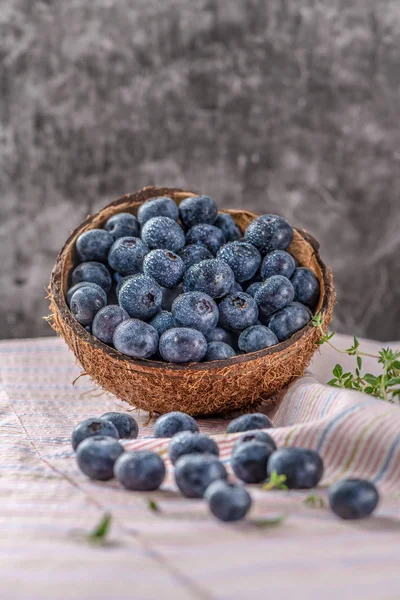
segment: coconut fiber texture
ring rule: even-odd
[[[140,204],[153,197],[164,196],[172,197],[178,204],[185,198],[196,195],[192,192],[177,189],[148,187],[136,193],[127,195],[115,201],[93,216],[88,217],[71,235],[59,254],[51,276],[50,289],[50,324],[66,341],[84,370],[96,384],[137,408],[159,413],[180,410],[192,415],[225,414],[235,410],[247,411],[253,409],[262,402],[276,403],[276,393],[293,380],[302,375],[317,347],[320,332],[309,323],[289,339],[271,348],[221,361],[175,365],[148,360],[136,360],[128,357],[98,341],[77,322],[69,311],[65,298],[71,272],[76,265],[75,244],[77,237],[83,232],[92,228],[101,227],[109,217],[119,212],[130,212],[135,215]],[[321,291],[317,311],[321,312],[326,329],[331,318],[335,297],[331,270],[324,265],[319,254],[319,244],[305,231],[295,229],[292,243],[289,250],[298,260],[301,265],[312,269],[319,281]],[[257,215],[247,211],[230,210],[225,212],[231,214],[242,231]]]

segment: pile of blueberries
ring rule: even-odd
[[[207,196],[185,198],[179,206],[169,197],[160,197],[149,200],[140,206],[137,217],[129,213],[119,213],[108,219],[102,229],[91,229],[81,234],[76,240],[76,254],[80,264],[73,270],[66,300],[74,317],[99,340],[134,358],[149,358],[175,363],[221,360],[267,348],[289,338],[309,321],[318,301],[320,289],[318,280],[310,269],[299,266],[296,259],[287,251],[293,237],[293,229],[284,218],[271,214],[258,217],[249,224],[243,236],[230,214],[219,214],[214,200]]]
[[[221,521],[238,521],[245,517],[253,503],[245,485],[230,482],[224,465],[219,459],[219,450],[215,441],[200,431],[194,418],[182,412],[172,412],[163,415],[155,423],[154,436],[158,438],[171,438],[168,451],[169,458],[174,467],[175,481],[181,493],[188,498],[204,498],[207,502],[211,513]],[[109,412],[98,418],[89,418],[77,425],[72,434],[72,444],[75,451],[78,465],[82,472],[91,479],[105,481],[116,477],[125,489],[139,491],[153,491],[160,487],[166,475],[166,469],[162,458],[155,452],[144,450],[126,452],[118,439],[137,439],[139,429],[136,421],[129,413]],[[317,452],[302,448],[289,447],[277,448],[273,438],[263,430],[272,427],[272,423],[263,413],[243,415],[231,421],[227,428],[227,433],[244,432],[234,443],[231,459],[231,467],[237,478],[247,484],[261,484],[274,474],[286,476],[285,485],[290,489],[310,489],[316,487],[321,479],[324,471],[323,461]],[[344,479],[330,486],[328,493],[330,507],[335,514],[344,519],[359,519],[370,515],[378,504],[379,496],[376,487],[369,481],[357,479]]]

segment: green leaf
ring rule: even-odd
[[[158,505],[153,499],[149,498],[148,500],[147,498],[147,503],[149,510],[153,511],[154,512],[161,512],[161,511]]]
[[[400,370],[400,361],[397,361],[397,360],[392,363],[392,368],[397,369],[395,370]]]
[[[321,313],[317,313],[312,319],[311,321],[313,326],[315,327],[319,327],[323,325],[323,320],[322,315]]]
[[[250,520],[251,523],[256,526],[262,528],[273,527],[279,525],[284,521],[285,517],[285,515],[277,515],[279,516],[268,518],[258,518],[260,519],[255,518]]]
[[[388,387],[389,386],[400,385],[400,377],[392,377],[394,378],[390,378],[387,382]]]
[[[288,490],[288,488],[285,484],[287,478],[286,475],[279,475],[276,471],[272,471],[268,482],[264,484],[262,489],[266,491],[268,491],[274,489]]]
[[[100,543],[104,542],[109,532],[110,527],[112,519],[111,513],[105,513],[100,521],[96,527],[92,531],[87,534],[87,539],[91,542]]]
[[[374,390],[374,388],[370,386],[369,386],[365,388],[364,391],[367,394],[373,394]]]
[[[372,374],[368,373],[364,375],[363,379],[368,383],[372,385],[376,385],[377,381],[377,377]]]
[[[332,386],[336,386],[337,388],[337,384],[338,380],[337,378],[334,378],[329,381],[328,380],[328,385]]]
[[[358,369],[361,369],[362,367],[362,360],[360,356],[357,356],[357,365]]]
[[[304,504],[305,504],[310,507],[315,508],[324,508],[326,505],[324,499],[316,494],[311,494],[304,500]]]
[[[351,389],[353,383],[351,379],[347,379],[344,383],[344,387],[348,389]]]
[[[340,364],[336,364],[333,370],[333,374],[336,378],[341,379],[341,378],[343,374],[343,369],[341,365]]]

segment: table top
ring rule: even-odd
[[[126,404],[95,388],[86,376],[72,383],[81,370],[63,340],[52,338],[41,339],[0,342],[0,597],[9,599],[133,599],[224,599],[285,598],[337,600],[398,600],[400,596],[400,570],[397,563],[400,537],[400,408],[354,392],[345,392],[321,385],[310,373],[295,383],[281,396],[281,403],[274,417],[273,437],[279,445],[301,445],[319,449],[326,465],[319,496],[325,499],[327,484],[345,476],[364,476],[376,481],[382,498],[374,517],[358,522],[343,522],[325,508],[311,508],[304,503],[309,491],[263,491],[260,486],[248,486],[254,505],[247,521],[224,525],[209,515],[203,500],[186,500],[176,492],[171,471],[162,490],[148,494],[123,491],[116,482],[92,482],[78,471],[70,443],[71,428],[84,418],[112,410],[131,410]],[[200,419],[200,429],[217,437],[223,462],[229,467],[229,455],[235,436],[224,436],[227,421],[218,418]],[[165,456],[167,441],[150,439],[154,420],[147,424],[147,414],[133,412],[141,426],[140,440],[126,442],[126,448],[149,447]],[[88,544],[79,532],[92,530],[106,512],[113,516],[107,544]],[[337,357],[324,346],[311,367],[320,381],[326,381]],[[349,346],[346,336],[337,336],[338,345]],[[364,341],[369,351],[377,349],[376,343]],[[156,501],[159,511],[152,511],[148,500]]]

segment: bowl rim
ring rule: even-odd
[[[138,206],[145,201],[160,196],[170,196],[176,201],[175,196],[189,197],[199,195],[192,191],[176,188],[148,186],[133,194],[127,194],[113,201],[94,214],[89,216],[76,227],[67,239],[57,257],[51,275],[49,290],[49,294],[53,304],[52,309],[56,308],[65,324],[72,330],[73,334],[89,345],[116,360],[123,362],[131,370],[150,371],[155,370],[175,371],[179,373],[198,371],[211,371],[234,366],[277,354],[293,346],[302,338],[316,329],[311,322],[307,323],[303,328],[286,340],[268,348],[250,353],[237,355],[228,359],[205,362],[194,362],[181,364],[145,359],[136,359],[128,356],[105,344],[97,339],[75,320],[66,302],[65,294],[63,290],[64,266],[74,241],[80,233],[89,228],[88,226],[106,210],[117,208],[123,205],[132,204]],[[324,293],[321,305],[318,311],[324,316],[329,315],[330,307],[336,302],[331,269],[325,265],[320,256],[318,241],[305,230],[293,227],[308,244],[312,247],[314,256],[321,270],[324,287]],[[223,209],[218,213],[239,214],[246,214],[254,218],[260,216],[244,209]]]

